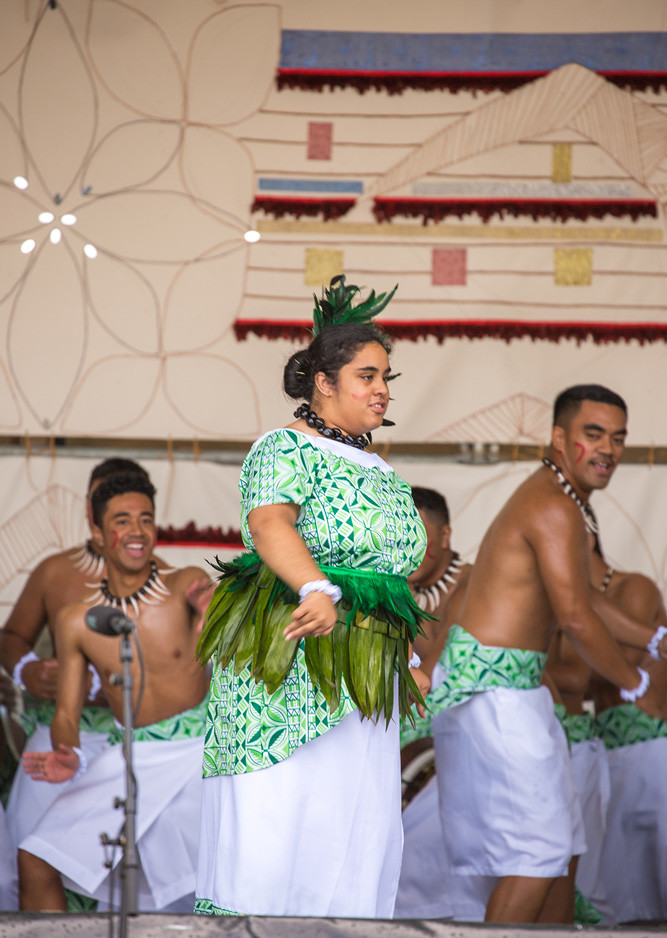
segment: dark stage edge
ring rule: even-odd
[[[220,935],[229,938],[341,938],[431,938],[479,938],[490,931],[495,938],[506,938],[530,932],[532,938],[569,938],[583,931],[602,938],[643,938],[667,932],[664,924],[646,927],[628,926],[609,928],[518,926],[454,923],[442,920],[382,920],[319,918],[239,917],[152,914],[146,913],[131,918],[128,923],[128,938],[178,938],[182,936],[206,936]],[[0,913],[0,938],[109,938],[109,918],[100,914]],[[119,922],[114,918],[114,935],[119,935]]]

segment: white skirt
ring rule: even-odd
[[[667,777],[667,738],[657,738],[610,750],[607,754],[610,772],[611,794],[607,815],[607,827],[601,859],[601,875],[607,898],[617,922],[665,920],[667,916],[667,799],[665,795],[665,781]]]
[[[16,858],[16,851],[11,844],[5,816],[4,809],[0,804],[0,911],[18,911],[18,878]]]
[[[24,770],[21,763],[17,769],[12,785],[7,808],[7,821],[9,834],[14,850],[31,833],[38,821],[60,794],[68,790],[70,782],[50,783],[33,780]],[[88,763],[107,746],[107,733],[80,732],[80,746]],[[27,740],[25,751],[50,751],[52,747],[49,727],[38,723],[36,730]]]
[[[419,919],[447,918],[458,921],[479,922],[484,920],[487,902],[496,881],[493,877],[457,875],[453,872],[441,823],[437,779],[434,775],[403,811],[404,843],[402,866],[394,914],[394,918]]]
[[[553,710],[553,700],[545,686],[527,690],[496,688],[476,694],[467,702],[442,711],[432,720],[442,823],[454,871],[460,874],[490,876],[560,877],[566,874],[570,858],[586,850],[582,819],[565,734]]]
[[[611,910],[607,904],[604,886],[600,873],[601,853],[605,834],[607,810],[610,794],[609,768],[606,749],[602,740],[597,738],[573,743],[571,749],[572,765],[576,788],[579,794],[587,844],[587,851],[579,860],[576,877],[576,884],[580,891],[607,920],[612,920]]]
[[[137,847],[141,868],[139,887],[139,908],[143,911],[159,910],[194,892],[201,795],[201,765],[203,754],[203,737],[165,741],[134,741],[133,746],[133,766],[137,784]],[[65,885],[80,893],[105,902],[109,899],[108,872],[104,865],[105,855],[99,837],[104,832],[114,839],[123,824],[123,812],[113,808],[114,796],[125,797],[124,764],[121,744],[109,746],[95,758],[81,777],[58,787],[63,789],[29,836],[22,841],[21,848],[45,860],[62,874]],[[121,849],[115,848],[114,866],[121,861]]]
[[[325,734],[298,748],[293,755],[269,768],[231,776],[204,778],[197,890],[200,911],[262,915],[371,918],[392,916],[401,863],[402,842],[399,737],[397,722],[374,724],[354,712]]]

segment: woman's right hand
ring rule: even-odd
[[[293,612],[290,624],[285,628],[283,635],[288,640],[298,640],[308,635],[321,636],[329,634],[333,629],[337,620],[337,614],[334,602],[327,594],[319,591],[314,591],[309,593]]]

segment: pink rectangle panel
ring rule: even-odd
[[[467,266],[466,249],[462,248],[456,249],[443,249],[439,248],[432,251],[432,285],[466,285]]]
[[[309,122],[308,127],[308,146],[307,153],[308,159],[321,160],[331,160],[332,148],[333,126],[331,122]]]

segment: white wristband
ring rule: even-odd
[[[622,688],[620,690],[620,696],[625,702],[634,703],[646,693],[650,685],[650,678],[648,672],[638,667],[637,670],[640,676],[640,683],[636,688],[629,690]]]
[[[82,776],[85,772],[87,768],[87,760],[85,755],[82,750],[78,747],[73,747],[73,751],[76,753],[79,758],[79,766],[76,773],[72,778],[71,781],[73,781]]]
[[[93,665],[89,663],[89,671],[91,675],[91,686],[88,697],[89,700],[94,700],[97,695],[102,688],[101,680],[97,671]]]
[[[408,663],[409,668],[419,668],[421,664],[421,659],[419,655],[415,652],[413,652],[411,657]]]
[[[22,680],[22,672],[25,665],[34,661],[40,661],[39,656],[32,650],[27,653],[18,661],[13,670],[12,679],[15,684],[22,688],[24,687]]]
[[[653,636],[646,646],[651,658],[656,660],[660,660],[659,646],[662,639],[667,633],[667,627],[661,625],[656,630]]]
[[[342,592],[339,586],[334,585],[327,578],[322,580],[310,581],[304,584],[299,590],[300,601],[304,600],[309,593],[313,592],[322,592],[329,596],[335,604],[342,598]]]

